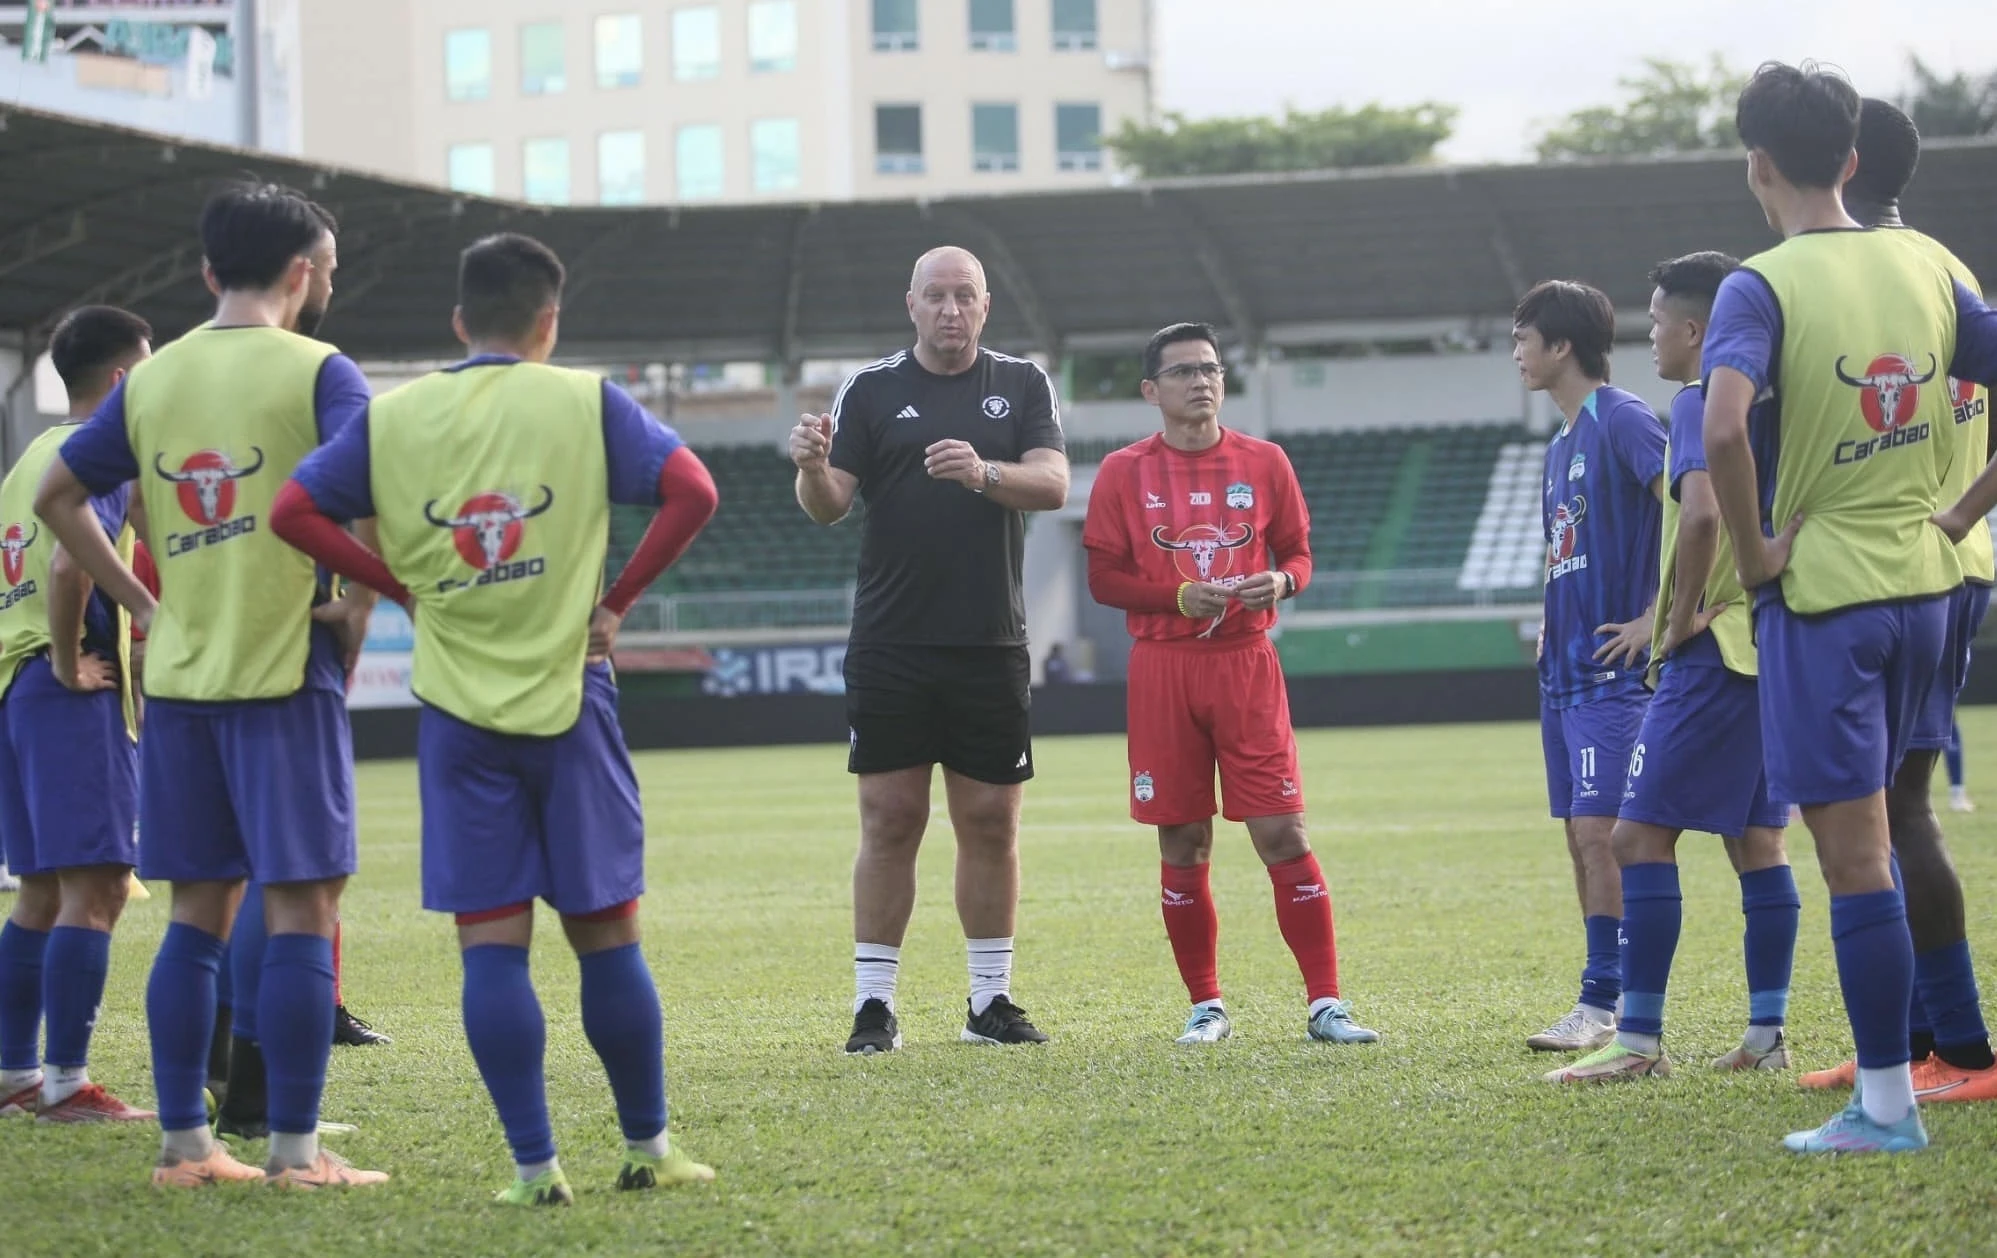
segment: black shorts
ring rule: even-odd
[[[844,670],[850,738],[849,773],[870,774],[938,764],[980,782],[998,785],[1020,784],[1033,776],[1029,726],[1030,658],[1026,647],[855,646],[845,656]]]

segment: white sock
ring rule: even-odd
[[[162,1153],[190,1161],[204,1161],[213,1151],[214,1142],[211,1128],[204,1125],[188,1129],[162,1131]]]
[[[526,1163],[517,1163],[519,1179],[523,1182],[530,1182],[549,1172],[558,1168],[558,1160],[552,1158],[544,1162]]]
[[[1649,1056],[1657,1056],[1661,1050],[1661,1035],[1644,1034],[1625,1030],[1618,1030],[1616,1038],[1618,1043],[1629,1050]]]
[[[44,1073],[40,1067],[22,1070],[0,1070],[0,1094],[9,1096],[32,1087],[36,1087],[44,1083]]]
[[[1750,1025],[1747,1029],[1742,1043],[1752,1052],[1765,1053],[1774,1049],[1783,1037],[1784,1026],[1778,1025]]]
[[[1579,1008],[1587,1022],[1595,1026],[1611,1026],[1617,1024],[1617,1015],[1612,1011],[1604,1010],[1594,1006],[1582,1004]]]
[[[41,1102],[44,1107],[57,1104],[70,1098],[89,1083],[86,1067],[80,1066],[71,1067],[61,1066],[51,1066],[42,1081]]]
[[[1218,999],[1194,1003],[1192,1007],[1194,1012],[1209,1009],[1225,1013],[1223,1000]]]
[[[658,1134],[650,1139],[627,1141],[627,1147],[633,1152],[654,1158],[663,1158],[669,1152],[669,1138],[667,1130],[662,1128]]]
[[[1314,1019],[1322,1009],[1338,1003],[1338,997],[1320,997],[1310,1003],[1307,1012],[1307,1019]]]
[[[868,999],[877,999],[885,1003],[891,1012],[895,1011],[896,988],[900,947],[857,941],[855,947],[855,1013]]]
[[[316,1131],[305,1133],[286,1133],[273,1131],[270,1135],[268,1162],[271,1166],[306,1168],[316,1164],[319,1152],[318,1135]]]
[[[1014,938],[967,939],[967,959],[970,984],[970,1000],[972,1016],[984,1013],[998,996],[1009,997],[1014,948]]]
[[[1891,1068],[1879,1069],[1859,1068],[1857,1073],[1861,1104],[1868,1118],[1882,1125],[1891,1125],[1903,1121],[1916,1105],[1909,1065],[1902,1064]]]

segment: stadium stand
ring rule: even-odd
[[[1316,610],[1372,609],[1473,601],[1479,591],[1537,584],[1538,568],[1495,566],[1489,556],[1495,510],[1526,539],[1537,537],[1536,498],[1533,493],[1538,448],[1516,426],[1487,424],[1438,428],[1276,434],[1297,469],[1312,515],[1318,579],[1302,606]],[[713,523],[657,588],[665,595],[717,596],[767,594],[765,611],[781,619],[786,594],[824,599],[852,579],[860,533],[853,520],[828,530],[808,522],[793,500],[791,466],[779,450],[759,446],[714,446],[699,451],[714,473],[722,505]],[[621,508],[613,517],[611,567],[620,567],[648,520],[646,512]],[[1077,465],[1097,462],[1122,440],[1073,442],[1071,453]]]

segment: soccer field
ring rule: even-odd
[[[1315,842],[1334,886],[1345,989],[1383,1044],[1349,1049],[1305,1042],[1301,983],[1275,928],[1267,880],[1237,826],[1217,844],[1214,880],[1234,1041],[1199,1051],[1174,1046],[1186,1006],[1159,921],[1155,840],[1125,817],[1120,738],[1043,740],[1026,800],[1017,998],[1054,1040],[1042,1050],[961,1046],[965,957],[951,902],[949,831],[934,825],[900,983],[905,1051],[856,1060],[840,1053],[850,1015],[849,865],[857,833],[852,788],[838,747],[645,754],[638,759],[652,838],[645,941],[666,1006],[673,1132],[721,1176],[707,1188],[630,1196],[610,1190],[621,1148],[602,1075],[579,1029],[575,968],[545,912],[534,965],[550,1026],[551,1110],[577,1208],[510,1212],[487,1203],[512,1166],[461,1035],[453,931],[417,907],[417,808],[413,764],[364,765],[360,777],[363,871],[347,893],[346,983],[349,1002],[397,1039],[389,1049],[335,1050],[325,1116],[361,1125],[330,1145],[397,1178],[384,1189],[335,1197],[230,1189],[162,1195],[145,1184],[158,1131],[0,1125],[7,1255],[739,1253],[1916,1253],[1988,1252],[1997,1190],[1997,1112],[1944,1105],[1926,1111],[1935,1147],[1923,1155],[1842,1162],[1791,1157],[1777,1143],[1843,1102],[1796,1088],[1793,1075],[1714,1077],[1703,1062],[1734,1045],[1745,1015],[1737,886],[1716,840],[1690,836],[1683,847],[1686,918],[1667,1024],[1678,1075],[1647,1083],[1559,1089],[1537,1081],[1557,1060],[1525,1051],[1521,1040],[1573,1004],[1582,940],[1564,846],[1547,817],[1536,729],[1508,725],[1310,732],[1301,736]],[[133,907],[119,936],[92,1074],[136,1103],[149,1102],[142,1000],[146,970],[166,918],[163,896]],[[1850,1051],[1831,963],[1823,887],[1799,831],[1803,916],[1790,1035],[1804,1068],[1832,1064]],[[1987,957],[1997,945],[1991,819],[1944,816],[1970,894],[1972,943]],[[1997,796],[1997,711],[1965,713],[1971,770]]]

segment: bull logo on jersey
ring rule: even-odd
[[[1174,553],[1175,564],[1184,579],[1206,582],[1230,575],[1234,566],[1234,552],[1247,546],[1255,539],[1256,529],[1244,522],[1225,527],[1208,524],[1194,524],[1183,529],[1176,538],[1168,537],[1166,526],[1156,526],[1151,533],[1152,541],[1160,548]]]
[[[543,498],[538,505],[528,507],[513,495],[499,491],[488,491],[471,496],[451,517],[440,517],[435,513],[436,501],[425,503],[424,518],[434,526],[453,530],[455,548],[466,563],[483,571],[493,570],[513,557],[519,549],[524,532],[524,522],[546,512],[555,500],[552,490],[544,484],[540,489]]]
[[[1578,541],[1578,527],[1587,512],[1585,497],[1578,496],[1555,507],[1549,530],[1549,541],[1554,560],[1558,562],[1572,557]]]
[[[261,448],[252,447],[256,462],[239,469],[229,454],[212,449],[198,451],[184,459],[178,471],[168,471],[161,461],[164,455],[156,454],[155,469],[157,474],[177,487],[178,502],[184,514],[195,523],[204,526],[217,526],[232,517],[236,494],[235,481],[259,472],[265,462]]]
[[[37,540],[39,533],[38,524],[33,526],[33,532],[25,532],[21,523],[10,523],[0,534],[0,571],[9,587],[18,586],[22,580],[25,562],[25,552]]]
[[[1894,353],[1873,358],[1862,375],[1854,376],[1846,372],[1846,358],[1840,356],[1833,370],[1840,381],[1860,390],[1860,407],[1868,426],[1878,433],[1892,432],[1912,420],[1918,408],[1919,387],[1933,380],[1937,374],[1937,363],[1933,355],[1929,355],[1929,368],[1924,374],[1917,372],[1909,358]]]
[[[1548,581],[1587,566],[1587,555],[1575,553],[1579,542],[1579,527],[1586,514],[1587,508],[1585,497],[1578,496],[1553,508],[1548,527]]]
[[[1988,408],[1988,397],[1981,399],[1976,398],[1977,386],[1974,382],[1950,378],[1949,383],[1956,424],[1967,424],[1982,416]]]

